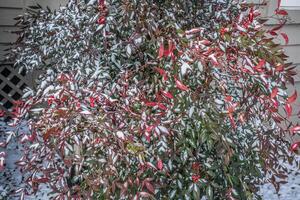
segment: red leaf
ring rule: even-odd
[[[282,37],[284,38],[286,46],[289,42],[289,39],[286,33],[281,33]]]
[[[236,129],[236,124],[234,119],[232,113],[230,113],[228,114],[230,121],[230,122],[233,128]]]
[[[164,80],[167,80],[167,76],[166,71],[160,68],[156,67],[155,66],[155,70],[162,76],[163,76]]]
[[[173,40],[169,40],[168,44],[169,46],[168,45],[168,50],[169,54],[173,54],[173,52],[175,48],[175,46],[173,42],[171,41]]]
[[[157,106],[157,103],[155,102],[148,102],[144,104],[147,106],[148,106],[152,107]]]
[[[278,0],[277,5],[277,9],[279,9],[281,4],[281,0]]]
[[[195,161],[192,165],[192,169],[196,171],[199,171],[200,169],[200,163],[196,162]]]
[[[1,110],[0,111],[0,117],[3,117],[5,115],[5,111]]]
[[[38,178],[31,180],[34,182],[41,183],[45,183],[49,181],[49,178],[43,177],[45,178]]]
[[[266,61],[262,59],[262,60],[259,61],[258,65],[254,67],[254,71],[255,70],[258,72],[262,72],[263,70],[263,68],[266,63]]]
[[[235,108],[233,106],[229,106],[227,110],[229,114],[232,114],[234,112]]]
[[[269,35],[270,34],[273,36],[277,36],[278,34],[274,31],[269,31]]]
[[[276,33],[274,34],[276,35],[278,34],[274,31],[276,31],[280,29],[285,25],[285,21],[281,23],[280,24],[269,31],[269,33],[272,32]]]
[[[218,66],[219,64],[219,63],[216,57],[215,58],[215,54],[212,54],[208,56],[211,60],[211,61],[214,66]]]
[[[93,109],[95,106],[95,98],[91,97],[90,98],[90,105]]]
[[[225,101],[230,102],[232,101],[232,96],[226,96],[225,99]]]
[[[161,109],[163,110],[167,110],[167,108],[164,104],[155,102],[146,102],[145,105],[151,107],[157,106]]]
[[[276,87],[274,88],[273,89],[271,95],[271,97],[272,99],[276,97],[278,93],[278,88]]]
[[[276,12],[277,15],[284,15],[284,16],[288,15],[287,11],[283,10],[281,10],[277,9]]]
[[[275,122],[280,123],[284,120],[283,119],[281,116],[280,117],[278,113],[272,113],[272,118],[273,118]]]
[[[284,65],[278,65],[276,68],[277,73],[278,72],[282,72],[284,69]]]
[[[166,97],[172,99],[174,98],[172,94],[166,91],[161,91],[162,94]]]
[[[168,49],[165,49],[164,52],[164,56],[166,57],[173,54],[173,49],[174,51],[175,47],[172,41],[170,39],[168,42]]]
[[[245,113],[244,115],[243,113],[239,115],[239,119],[241,123],[245,123]]]
[[[254,17],[254,11],[252,6],[249,13],[249,20],[252,24]]]
[[[148,132],[148,133],[152,131],[154,128],[154,126],[149,126],[146,128],[146,132]]]
[[[159,157],[157,160],[157,168],[160,170],[164,169],[163,168],[163,163],[161,159]]]
[[[200,43],[207,46],[211,44],[212,43],[208,40],[201,40]],[[223,30],[227,32],[228,30],[228,28],[226,28]]]
[[[295,142],[297,143],[293,143],[291,146],[291,151],[295,151],[293,152],[297,151],[300,145],[300,142]]]
[[[279,106],[279,102],[277,100],[273,99],[272,98],[273,106],[276,108],[280,107]]]
[[[152,193],[154,194],[155,192],[155,190],[151,183],[147,182],[145,182],[145,185],[147,189],[148,190]]]
[[[166,74],[165,70],[164,70],[160,68],[157,68],[156,66],[155,70],[162,76],[164,76]]]
[[[5,148],[7,145],[7,143],[5,142],[0,142],[0,146],[1,148]]]
[[[192,181],[195,183],[197,183],[201,177],[199,176],[201,175],[192,175]]]
[[[291,105],[287,103],[285,106],[285,109],[288,117],[290,117],[292,113],[292,109]]]
[[[178,80],[176,78],[175,82],[177,87],[178,88],[183,91],[187,91],[189,88]]]
[[[102,25],[106,23],[106,18],[103,16],[99,17],[99,18],[97,22],[99,25]]]
[[[158,53],[158,57],[159,59],[163,57],[164,55],[164,44],[163,43],[161,44],[160,45]]]
[[[157,103],[157,106],[162,110],[167,110],[167,108],[164,104],[160,103]]]
[[[49,106],[50,105],[51,105],[55,99],[56,98],[52,95],[50,96],[49,96],[47,101]]]
[[[290,129],[290,130],[293,134],[297,134],[295,133],[300,132],[300,125],[296,126],[295,126]]]
[[[287,103],[290,104],[296,101],[297,97],[297,91],[295,91],[293,95],[287,98]]]
[[[104,1],[106,0],[98,0],[98,4],[100,5],[104,5]]]

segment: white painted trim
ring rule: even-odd
[[[300,6],[280,6],[281,9],[288,10],[300,10]]]
[[[300,10],[300,0],[281,0],[281,5],[279,6],[283,9],[290,10]]]

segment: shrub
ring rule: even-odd
[[[39,185],[47,185],[57,199],[72,198],[107,199],[199,199],[205,196],[209,199],[259,199],[258,184],[269,181],[277,188],[286,176],[286,170],[281,164],[281,159],[293,162],[293,155],[289,153],[289,143],[284,135],[297,134],[300,128],[291,124],[292,105],[298,94],[287,95],[287,83],[293,83],[293,66],[285,62],[287,57],[274,39],[277,34],[278,27],[268,31],[263,28],[265,20],[261,18],[257,7],[237,1],[176,1],[153,1],[149,0],[133,1],[99,1],[98,5],[71,2],[55,12],[32,8],[29,13],[19,18],[19,23],[24,27],[19,40],[12,52],[18,66],[30,70],[41,70],[35,90],[27,90],[14,112],[14,124],[27,119],[31,133],[20,136],[25,152],[17,164],[23,169],[26,184],[16,191],[24,195],[34,194],[40,190]],[[287,19],[283,10],[277,10],[277,14],[282,16],[281,20]],[[286,123],[288,128],[282,128],[279,123]],[[292,147],[295,151],[298,147],[296,143]],[[282,33],[283,38],[287,40],[286,34]]]

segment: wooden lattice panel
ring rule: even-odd
[[[24,69],[20,74],[17,69],[13,68],[12,65],[6,64],[8,65],[1,65],[0,68],[0,105],[1,109],[10,112],[13,106],[14,101],[19,100],[22,95],[23,95],[23,91],[26,87],[31,85],[27,78],[27,75]]]

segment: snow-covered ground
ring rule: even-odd
[[[14,162],[20,157],[20,148],[15,145],[17,144],[12,142],[5,151],[6,151],[7,155],[6,160],[6,166],[5,171],[0,173],[0,200],[8,199],[11,200],[18,199],[11,196],[7,192],[19,186],[22,179],[21,174],[15,168]],[[261,187],[261,192],[264,200],[300,200],[300,171],[293,170],[295,171],[289,175],[288,180],[288,184],[282,185],[278,196],[275,191],[275,190],[271,184],[266,184]],[[44,193],[39,195],[38,197],[26,197],[25,200],[45,200],[49,199],[46,194],[44,189]],[[4,131],[9,130],[5,124],[0,122],[0,141],[2,141],[5,137]],[[21,133],[26,131],[26,126],[24,126],[20,129]],[[3,151],[0,147],[0,152]]]
[[[287,181],[288,181],[288,183],[284,185],[282,185],[278,196],[275,192],[275,190],[271,184],[266,184],[262,186],[262,190],[263,198],[265,200],[300,200],[300,173],[298,172],[299,173],[295,172],[297,173],[290,174]]]

